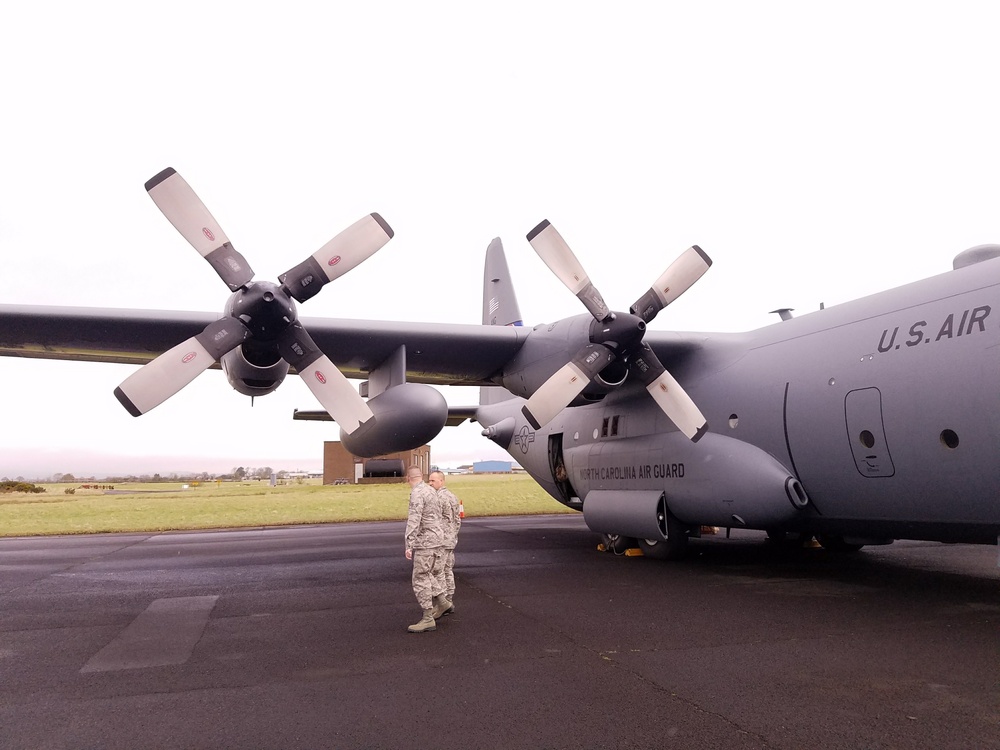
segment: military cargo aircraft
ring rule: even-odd
[[[984,245],[960,253],[948,273],[794,318],[785,309],[775,324],[745,333],[689,333],[650,330],[647,325],[707,271],[712,261],[698,246],[686,250],[625,312],[610,309],[555,226],[545,220],[527,234],[528,243],[588,311],[550,324],[524,327],[500,239],[492,241],[486,253],[482,325],[298,318],[296,306],[369,257],[393,237],[388,224],[377,213],[364,217],[274,282],[255,281],[253,272],[193,190],[170,168],[145,185],[156,205],[217,272],[232,292],[221,315],[207,313],[0,305],[0,355],[142,364],[114,393],[135,417],[156,407],[209,367],[221,366],[234,389],[251,396],[268,395],[293,371],[304,379],[354,455],[372,457],[423,445],[449,424],[473,417],[555,500],[582,512],[588,525],[616,552],[636,544],[650,557],[678,558],[704,526],[765,530],[771,538],[814,537],[831,550],[847,550],[904,539],[996,544],[1000,528],[1000,419],[1000,319],[991,312],[1000,302],[1000,246]],[[480,404],[453,408],[431,385],[481,385]],[[357,391],[346,378],[365,379]]]

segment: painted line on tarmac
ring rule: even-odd
[[[177,597],[155,600],[113,640],[93,656],[79,672],[83,673],[134,669],[182,664],[187,661],[201,637],[218,596]]]

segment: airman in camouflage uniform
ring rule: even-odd
[[[434,597],[440,595],[444,591],[442,548],[444,539],[442,503],[435,490],[423,482],[423,476],[419,467],[411,466],[407,471],[407,480],[411,488],[405,538],[405,556],[413,561],[412,586],[418,602],[424,613],[420,621],[408,627],[408,632],[423,632],[436,630]]]
[[[444,537],[443,542],[443,568],[444,590],[440,596],[435,598],[435,617],[451,614],[454,610],[454,602],[455,583],[453,570],[455,557],[454,553],[461,524],[460,503],[457,497],[444,486],[445,482],[444,474],[439,471],[434,471],[429,474],[428,482],[436,491],[442,502],[443,524]]]

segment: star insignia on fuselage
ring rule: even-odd
[[[519,446],[523,454],[527,454],[529,449],[529,444],[535,441],[535,433],[529,429],[528,425],[523,425],[519,433],[514,436],[514,443]]]

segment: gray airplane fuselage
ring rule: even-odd
[[[599,524],[618,526],[602,530],[640,536],[660,492],[671,514],[688,526],[702,524],[847,535],[872,542],[908,538],[995,543],[1000,529],[1000,460],[1000,284],[1000,258],[741,334],[688,334],[647,332],[646,339],[707,417],[710,432],[696,444],[685,439],[632,378],[596,403],[565,409],[543,429],[533,430],[519,410],[520,399],[480,407],[479,421],[486,425],[514,419],[508,451],[555,499],[581,509],[593,497]],[[564,335],[539,326],[529,337]],[[571,341],[562,346],[571,352],[578,342]]]

